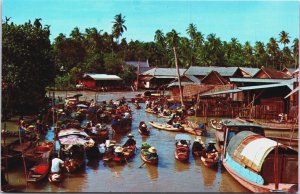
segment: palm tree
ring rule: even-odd
[[[267,66],[267,63],[265,62],[268,62],[263,60],[264,56],[266,56],[266,54],[265,47],[263,43],[259,41],[258,40],[255,44],[254,50],[254,54],[256,59],[256,67],[258,68],[260,64],[260,66],[264,65],[262,66]]]
[[[78,27],[76,27],[71,31],[70,36],[75,40],[82,40],[83,36]]]
[[[272,57],[272,60],[273,68],[275,68],[275,58],[278,56],[279,52],[279,47],[275,38],[271,37],[268,44],[267,45],[267,50],[268,54]],[[277,66],[277,69],[279,69],[281,68]]]
[[[299,59],[299,40],[297,37],[295,40],[294,38],[292,49],[293,47],[293,57],[295,61],[295,68],[299,67],[299,62],[298,57]]]
[[[173,28],[170,33],[169,31],[166,35],[166,39],[170,50],[171,49],[173,48],[171,47],[177,47],[179,44],[179,33],[177,33]]]
[[[245,61],[245,66],[251,67],[253,60],[252,50],[253,50],[249,41],[246,41],[243,49],[244,51],[245,59],[244,63]]]
[[[118,44],[119,42],[119,37],[123,35],[124,29],[127,30],[127,28],[124,24],[126,20],[125,21],[125,17],[126,16],[122,17],[121,13],[117,15],[115,15],[114,20],[116,21],[113,21],[112,33],[115,38],[116,38]]]
[[[156,30],[155,34],[154,39],[156,42],[158,44],[164,48],[165,46],[165,41],[166,37],[165,37],[163,32],[161,31],[163,30]]]
[[[186,31],[190,38],[192,42],[194,41],[196,36],[197,30],[197,28],[195,24],[191,23],[190,23],[187,29],[186,30]]]
[[[34,22],[34,26],[39,29],[40,28],[42,28],[42,24],[39,22],[43,19],[39,18],[36,18]]]
[[[287,44],[291,41],[289,40],[290,36],[289,38],[288,33],[284,31],[281,31],[279,35],[280,37],[279,38],[279,42],[284,45],[283,50],[285,49],[286,45]],[[284,57],[286,57],[285,55]]]

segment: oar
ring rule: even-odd
[[[138,168],[142,168],[143,165],[147,163],[146,162],[142,162],[144,163]]]

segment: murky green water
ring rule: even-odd
[[[23,167],[20,165],[9,171],[9,181],[13,186],[17,186],[21,191],[28,192],[122,192],[215,192],[247,192],[247,190],[243,187],[228,174],[220,164],[215,168],[211,169],[204,166],[199,158],[194,158],[190,153],[190,158],[188,163],[183,163],[174,159],[175,142],[174,138],[177,133],[157,130],[148,125],[151,129],[151,135],[148,137],[142,137],[138,132],[138,125],[141,120],[148,122],[151,121],[165,122],[166,120],[144,112],[144,104],[141,104],[143,108],[137,111],[132,105],[133,115],[133,119],[132,132],[139,148],[144,140],[151,145],[156,147],[159,155],[159,163],[157,167],[146,164],[139,168],[143,163],[139,155],[140,149],[138,149],[136,155],[128,161],[128,164],[121,165],[115,164],[104,164],[102,160],[96,160],[87,161],[85,166],[75,173],[65,175],[63,182],[58,185],[50,184],[46,179],[39,183],[30,183],[26,186]],[[129,92],[127,93],[115,93],[97,94],[98,100],[103,100],[116,99],[124,96],[128,98],[133,96],[138,93]],[[83,92],[83,99],[88,99],[95,98],[95,92]],[[127,139],[126,135],[116,137],[117,143],[123,144]],[[209,128],[209,136],[202,139],[207,142],[214,137],[214,131]],[[65,98],[65,92],[55,94]],[[204,118],[192,118],[200,121]],[[76,92],[70,93],[69,91],[68,95],[72,95]]]

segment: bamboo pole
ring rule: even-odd
[[[21,138],[21,130],[20,132],[21,128],[21,123],[19,123],[19,131],[18,129],[19,133],[19,139],[21,147],[21,153],[23,164],[25,176],[26,185],[28,186],[27,175],[27,171],[26,164],[24,156],[23,146]]]
[[[184,104],[183,101],[183,97],[182,90],[181,86],[180,73],[178,66],[177,59],[176,50],[174,46],[173,48],[175,60],[175,62],[177,73],[179,86],[180,96],[181,102],[181,106],[185,105]]]

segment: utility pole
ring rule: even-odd
[[[139,81],[140,67],[139,61],[138,63],[138,67],[137,76],[137,80],[136,91],[138,91]]]
[[[184,104],[183,101],[183,97],[182,90],[181,86],[180,73],[178,66],[177,59],[176,50],[174,46],[173,49],[175,58],[175,62],[177,73],[178,80],[179,86],[180,95],[181,103],[181,108]]]

